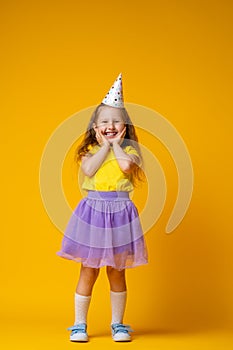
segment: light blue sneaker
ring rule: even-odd
[[[86,329],[87,329],[87,325],[84,323],[79,323],[81,324],[77,324],[68,328],[68,330],[72,331],[70,337],[70,341],[83,342],[87,342],[88,340],[88,335]]]
[[[133,332],[129,325],[125,325],[120,323],[115,323],[111,325],[112,335],[113,340],[117,342],[127,342],[131,341],[131,337],[129,333],[129,332]]]

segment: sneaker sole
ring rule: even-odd
[[[111,337],[113,338],[112,339],[116,342],[130,342],[131,341],[131,337],[130,336],[126,338],[127,337],[123,338],[122,336],[122,339],[119,335],[119,339],[116,335]]]
[[[73,338],[74,339],[70,338],[71,343],[72,342],[88,342],[89,341],[88,337],[84,338],[75,338],[77,339]]]

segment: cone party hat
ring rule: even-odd
[[[107,94],[102,101],[103,104],[113,107],[119,108],[123,108],[124,106],[123,92],[122,83],[122,73],[120,73],[113,85]]]

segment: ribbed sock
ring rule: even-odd
[[[75,293],[75,324],[86,323],[87,323],[87,315],[91,299],[91,296],[85,296]]]
[[[126,305],[127,293],[127,291],[120,292],[116,292],[110,291],[111,304],[112,310],[112,319],[111,324],[116,323],[121,323],[123,322],[123,318]]]

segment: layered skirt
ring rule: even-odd
[[[56,254],[62,257],[79,262],[88,267],[97,268],[104,266],[111,266],[119,270],[145,264],[148,262],[147,250],[137,209],[129,197],[129,193],[121,191],[112,191],[108,192],[96,191],[88,191],[88,195],[79,202],[72,215],[67,225],[62,242],[61,250]]]

